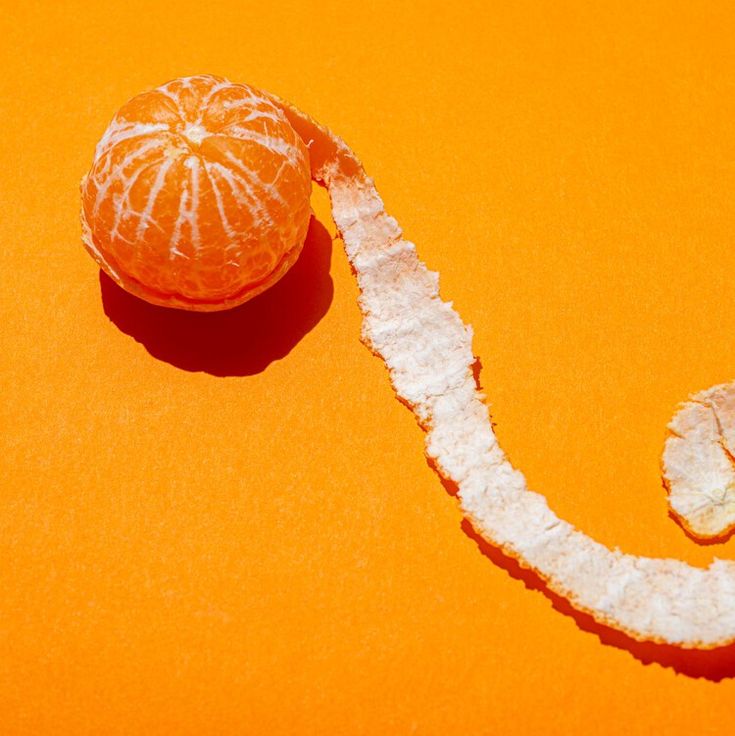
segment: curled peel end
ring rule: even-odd
[[[696,539],[704,541],[724,541],[735,529],[735,401],[735,382],[718,385],[694,395],[680,407],[668,425],[669,433],[664,445],[662,468],[664,483],[669,493],[668,500],[671,512],[689,534]]]

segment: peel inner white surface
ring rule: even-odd
[[[418,256],[414,244],[404,239],[398,223],[385,212],[382,199],[357,158],[341,139],[286,102],[274,97],[298,132],[310,145],[312,177],[329,191],[334,218],[362,292],[358,302],[364,317],[362,339],[385,362],[395,392],[411,409],[426,434],[426,452],[442,476],[456,484],[460,507],[477,532],[487,541],[542,577],[551,591],[567,599],[576,609],[591,614],[596,620],[635,639],[666,643],[685,648],[708,649],[735,642],[735,563],[715,559],[706,570],[678,560],[641,557],[610,549],[555,515],[542,495],[528,490],[524,476],[509,463],[494,434],[488,411],[473,377],[472,330],[439,294],[438,275],[428,270]]]
[[[735,400],[735,382],[719,385],[693,395],[681,406],[668,425],[670,434],[665,443],[663,457],[663,474],[669,493],[669,505],[672,512],[692,537],[704,540],[715,540],[723,538],[735,529]]]

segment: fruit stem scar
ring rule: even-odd
[[[195,146],[199,146],[204,139],[210,135],[209,131],[200,124],[189,124],[184,129],[182,133],[185,138]]]

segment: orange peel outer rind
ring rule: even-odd
[[[735,563],[715,559],[706,570],[678,560],[638,557],[605,547],[554,514],[543,495],[528,490],[524,476],[509,463],[495,436],[483,395],[478,391],[473,374],[472,330],[439,294],[438,275],[428,270],[419,258],[414,244],[404,239],[398,223],[387,214],[378,192],[357,158],[341,139],[288,103],[273,96],[303,139],[311,141],[312,176],[329,190],[333,215],[360,288],[359,305],[364,318],[361,338],[374,353],[385,361],[396,396],[408,405],[426,434],[426,453],[442,476],[456,484],[460,507],[481,537],[545,580],[549,589],[604,625],[622,631],[636,640],[657,642],[685,648],[709,649],[735,642]]]

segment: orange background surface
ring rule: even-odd
[[[666,422],[687,394],[735,376],[734,228],[735,224],[735,20],[731,3],[453,3],[48,2],[3,7],[0,88],[0,222],[2,402],[0,532],[0,733],[13,734],[361,734],[718,733],[730,727],[735,699],[735,650],[701,656],[634,644],[556,609],[551,600],[493,563],[462,527],[457,505],[425,462],[421,430],[392,394],[384,367],[360,344],[357,290],[321,192],[314,192],[316,216],[302,260],[275,290],[230,315],[181,315],[137,303],[103,278],[80,244],[78,183],[113,112],[130,96],[177,76],[207,71],[254,84],[291,100],[344,137],[362,158],[388,205],[475,334],[475,346],[502,447],[557,513],[596,538],[631,553],[677,557],[698,564],[735,556],[735,543],[698,547],[669,517],[658,469]]]

